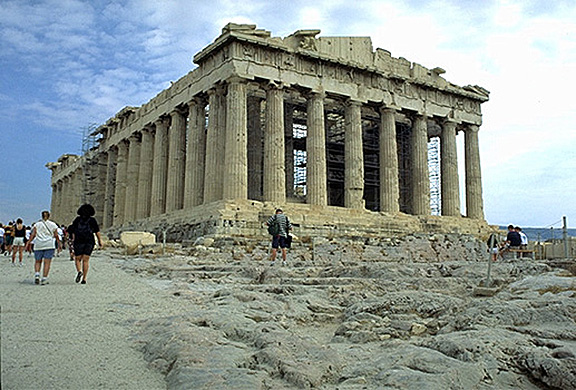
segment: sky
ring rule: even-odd
[[[479,85],[490,91],[490,101],[482,105],[483,121],[479,134],[485,216],[488,223],[503,225],[511,223],[526,227],[561,227],[562,216],[566,216],[569,227],[576,226],[576,75],[576,3],[572,0],[353,0],[242,0],[138,0],[116,1],[94,0],[0,0],[0,223],[22,217],[27,224],[37,220],[42,210],[50,208],[50,172],[44,165],[67,153],[81,154],[83,130],[102,123],[126,106],[140,106],[195,67],[191,58],[216,38],[228,22],[255,24],[277,36],[286,36],[299,29],[321,29],[321,36],[370,36],[375,48],[379,47],[431,69],[438,66],[446,70],[444,78],[457,85]],[[460,161],[464,159],[459,135]]]

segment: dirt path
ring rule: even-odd
[[[105,252],[94,252],[87,285],[75,284],[75,270],[72,262],[63,255],[54,259],[48,285],[43,286],[33,284],[33,258],[26,254],[24,267],[11,267],[8,257],[0,256],[0,297],[1,389],[166,389],[163,375],[148,368],[141,352],[136,349],[130,333],[131,324],[161,310],[177,310],[164,292],[151,288],[143,279],[120,270]]]

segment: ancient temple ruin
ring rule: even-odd
[[[46,166],[52,170],[52,215],[56,221],[69,224],[82,201],[94,204],[99,222],[112,233],[135,228],[157,232],[167,230],[172,239],[191,239],[202,235],[255,236],[266,234],[261,224],[278,206],[285,210],[301,234],[350,235],[431,232],[480,233],[488,227],[484,219],[478,137],[481,120],[481,104],[488,100],[489,91],[477,86],[459,87],[445,80],[442,68],[429,69],[380,49],[373,50],[370,37],[322,37],[319,30],[300,30],[282,39],[253,25],[227,24],[215,41],[193,57],[197,67],[141,107],[126,107],[95,130],[97,145],[80,156],[66,154]],[[439,216],[431,213],[428,143],[439,139]],[[460,205],[458,158],[465,160],[465,208]],[[464,156],[457,156],[457,133],[464,133]]]

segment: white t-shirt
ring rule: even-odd
[[[5,233],[5,232],[4,228],[0,227],[0,236],[1,236],[3,237]]]
[[[522,232],[519,232],[521,239],[521,245],[527,245],[528,243],[528,238],[526,234]]]
[[[55,240],[54,233],[58,227],[55,223],[49,220],[45,221],[44,220],[34,223],[33,227],[36,231],[36,236],[34,240],[34,250],[38,250],[55,249]]]

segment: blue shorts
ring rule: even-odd
[[[279,235],[275,236],[273,236],[272,243],[272,248],[277,249],[280,247],[281,248],[287,248],[287,246],[286,237]]]
[[[44,259],[50,260],[54,257],[55,249],[47,249],[43,250],[35,250],[34,252],[34,256],[36,261],[40,261]]]

